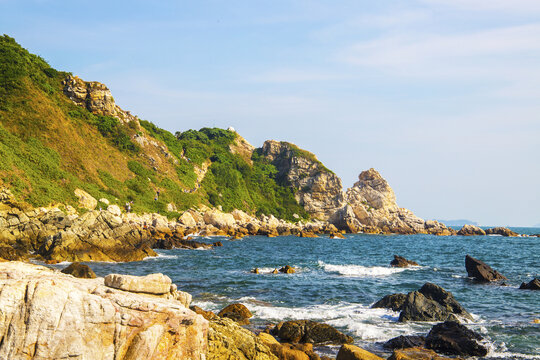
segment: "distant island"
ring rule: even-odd
[[[478,222],[470,221],[472,220],[462,219],[446,220],[438,219],[434,219],[437,221],[443,223],[448,226],[462,226],[468,224],[478,226]]]

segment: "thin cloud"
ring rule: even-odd
[[[537,0],[511,0],[513,1],[505,0],[422,0],[423,3],[433,6],[438,6],[436,5],[467,11],[492,11],[529,14],[532,12],[540,12],[540,2]]]
[[[261,83],[286,84],[289,83],[298,83],[322,81],[336,80],[342,78],[342,76],[325,72],[313,70],[289,69],[276,69],[252,76],[249,80],[250,82]]]

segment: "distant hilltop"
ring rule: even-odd
[[[478,222],[475,222],[470,220],[464,219],[444,220],[440,219],[436,219],[436,221],[443,223],[448,226],[462,226],[467,224],[472,225],[478,226]]]

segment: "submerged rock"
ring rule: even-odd
[[[523,282],[520,286],[519,290],[520,289],[533,290],[540,290],[540,279],[536,278],[527,283]]]
[[[468,255],[466,255],[465,262],[466,269],[469,277],[471,277],[480,282],[488,282],[500,280],[507,280],[507,278],[483,262]]]
[[[353,342],[353,338],[342,333],[333,327],[329,325],[309,320],[296,320],[279,323],[273,330],[273,334],[279,337],[283,342],[300,343],[327,344],[344,344]]]
[[[375,303],[370,307],[375,308],[388,308],[393,310],[394,311],[398,311],[402,310],[402,307],[408,295],[400,293],[396,293],[398,294],[393,294],[384,296],[384,297]]]
[[[90,279],[96,278],[96,275],[91,268],[87,265],[78,263],[79,262],[74,262],[67,267],[60,271],[62,272],[62,273],[71,275],[78,278],[92,278]]]
[[[418,263],[414,262],[415,261],[407,260],[406,258],[396,255],[394,255],[394,259],[391,261],[390,265],[394,267],[407,268],[405,267],[414,266],[418,266]]]
[[[486,347],[479,343],[483,338],[481,335],[456,322],[450,321],[446,321],[446,322],[435,325],[426,337],[426,347],[441,353],[452,355],[475,356],[486,356],[488,351]]]

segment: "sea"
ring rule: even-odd
[[[489,348],[488,359],[540,359],[540,291],[519,290],[520,284],[540,276],[540,237],[397,235],[349,234],[345,239],[331,239],[324,235],[316,238],[250,236],[239,240],[229,240],[225,237],[197,238],[198,241],[209,242],[221,241],[224,246],[206,250],[190,250],[186,249],[158,250],[160,256],[133,263],[89,263],[93,270],[100,276],[115,273],[142,275],[159,272],[168,275],[179,289],[193,294],[193,304],[217,312],[228,304],[239,302],[247,306],[254,315],[249,326],[256,331],[264,329],[267,325],[293,319],[308,319],[327,323],[352,336],[356,345],[387,358],[391,354],[381,346],[387,340],[400,335],[427,334],[434,323],[416,322],[398,323],[399,313],[384,309],[372,309],[371,305],[384,296],[393,293],[407,293],[418,289],[426,282],[434,283],[453,293],[454,297],[472,314],[474,319],[465,325],[481,334]],[[467,277],[464,261],[467,254],[483,261],[507,277],[506,286],[477,283]],[[420,266],[407,268],[391,268],[390,263],[394,254],[416,261]],[[271,274],[272,270],[285,265],[295,266],[295,274]],[[321,354],[336,355],[339,346],[323,346],[315,349]],[[521,234],[540,234],[540,228],[511,228]],[[259,268],[260,274],[251,273],[253,268]]]

